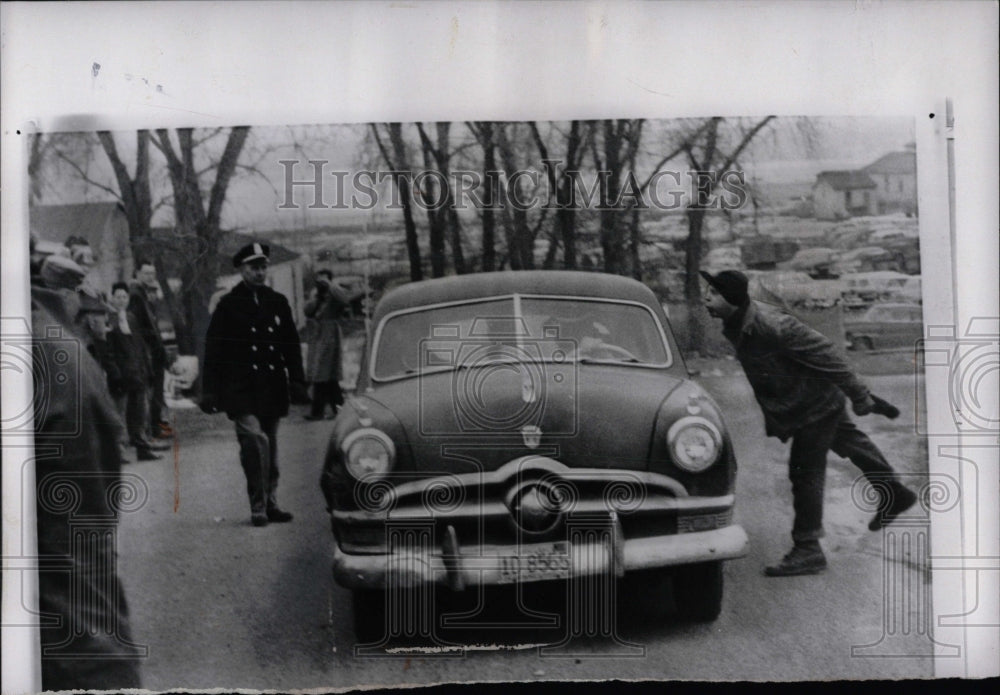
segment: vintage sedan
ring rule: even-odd
[[[844,321],[844,330],[848,349],[862,351],[878,349],[906,348],[913,350],[923,336],[922,306],[915,304],[893,303],[874,304],[857,319],[848,319]]]
[[[459,276],[407,284],[385,294],[373,313],[373,333],[355,393],[335,419],[321,482],[335,534],[333,572],[337,583],[354,591],[356,628],[379,620],[386,590],[420,587],[460,593],[484,585],[538,582],[598,576],[615,580],[633,572],[669,573],[677,612],[691,619],[712,620],[720,613],[723,584],[721,562],[747,553],[747,534],[733,519],[736,458],[718,407],[701,387],[690,380],[660,303],[644,284],[618,276],[568,271],[518,271]]]

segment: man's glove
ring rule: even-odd
[[[900,409],[887,401],[877,396],[873,395],[871,397],[874,404],[872,410],[872,412],[882,415],[890,419],[896,419],[900,414]]]
[[[214,414],[219,412],[218,404],[216,396],[210,393],[203,393],[198,404],[200,409],[207,414]]]
[[[872,396],[868,395],[864,400],[857,400],[852,403],[852,408],[854,413],[859,416],[867,415],[873,412],[875,408],[875,402]]]
[[[312,401],[309,396],[307,387],[305,383],[300,381],[291,381],[289,384],[289,393],[290,403],[298,405],[310,404]]]

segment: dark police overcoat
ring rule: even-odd
[[[286,297],[266,286],[252,288],[242,281],[220,300],[213,314],[206,336],[203,393],[215,399],[218,408],[232,417],[243,414],[251,414],[266,418],[287,416],[289,405],[289,380],[302,382],[304,378],[299,335]]]

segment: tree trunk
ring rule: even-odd
[[[574,270],[577,266],[576,251],[576,232],[575,228],[576,216],[576,199],[575,176],[574,171],[579,167],[582,150],[582,141],[580,131],[580,121],[573,120],[571,124],[566,149],[566,164],[568,171],[564,171],[559,180],[559,186],[557,196],[557,205],[556,222],[562,241],[565,268]]]
[[[642,273],[640,253],[641,239],[640,229],[639,208],[635,206],[630,207],[630,253],[632,277],[637,280],[642,280]]]
[[[496,168],[495,147],[492,142],[484,148],[484,175],[488,198],[484,202],[482,217],[483,232],[482,237],[482,269],[487,272],[495,270],[496,266],[495,233],[495,208],[497,201],[499,186],[499,179]]]
[[[423,197],[425,210],[428,222],[431,269],[432,277],[436,278],[443,277],[445,273],[446,252],[445,247],[445,224],[443,210],[434,208],[431,204],[439,199],[435,180],[428,176],[423,178],[423,188],[421,192]],[[422,149],[425,169],[432,169],[431,154],[425,145]]]
[[[393,176],[393,181],[399,190],[404,222],[404,232],[410,270],[410,281],[419,281],[423,279],[423,272],[416,225],[412,209],[413,201],[410,181],[406,172],[409,172],[405,144],[402,137],[402,126],[399,122],[387,124],[395,161],[390,157],[388,152],[383,146],[378,134],[377,126],[373,123],[371,127],[384,159],[391,170],[396,172]]]
[[[467,270],[464,257],[461,235],[461,224],[455,206],[454,194],[451,188],[449,138],[450,122],[436,122],[437,147],[432,151],[435,156],[439,171],[442,175],[445,182],[446,190],[445,202],[443,208],[448,225],[452,254],[453,264],[456,274],[465,274]]]
[[[204,358],[204,345],[209,316],[208,303],[214,290],[218,272],[218,251],[221,232],[221,215],[229,185],[237,167],[242,150],[249,134],[249,126],[238,126],[231,129],[223,152],[215,168],[215,178],[210,188],[207,203],[203,196],[195,161],[196,145],[191,128],[177,128],[178,149],[174,148],[167,130],[157,129],[157,146],[165,156],[173,190],[176,228],[183,244],[193,244],[189,263],[182,275],[181,304],[183,308],[183,325],[175,327],[179,344],[192,345],[201,363]]]
[[[517,169],[515,156],[507,136],[504,124],[497,124],[497,142],[503,164],[504,172],[507,178],[506,187],[507,192],[504,204],[504,221],[510,226],[508,250],[512,269],[534,269],[533,238],[528,224],[526,211],[523,206],[509,204],[511,200],[523,200],[520,179],[515,176]]]
[[[701,355],[704,351],[704,330],[703,311],[699,270],[700,266],[703,222],[706,211],[700,208],[689,207],[687,213],[689,225],[689,232],[685,252],[685,297],[688,313],[689,352]]]

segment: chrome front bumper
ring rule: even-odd
[[[447,540],[442,547],[421,551],[404,550],[388,554],[347,554],[334,544],[333,575],[339,585],[352,589],[382,589],[390,587],[414,587],[434,584],[460,590],[467,586],[511,583],[510,570],[505,571],[505,559],[550,547],[553,543],[472,546],[449,552]],[[624,540],[616,523],[613,532],[601,542],[565,543],[567,551],[565,562],[570,577],[606,574],[620,576],[632,571],[739,558],[748,552],[748,538],[741,526],[731,525],[713,530]],[[519,573],[519,581],[540,581],[555,578],[541,573],[525,577]]]

